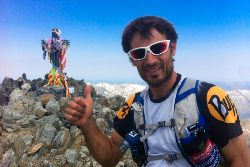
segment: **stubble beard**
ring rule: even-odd
[[[148,87],[156,88],[154,87],[158,87],[162,85],[168,81],[171,77],[173,73],[174,67],[173,60],[171,58],[170,62],[171,63],[168,68],[168,65],[166,65],[167,67],[165,71],[164,77],[162,79],[158,79],[158,76],[154,76],[150,79],[147,79],[145,75],[141,72],[139,70],[139,74],[144,81],[150,86]]]

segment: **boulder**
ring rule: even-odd
[[[59,102],[54,99],[51,99],[47,104],[45,108],[49,114],[56,115],[58,116],[60,111],[60,107]]]
[[[68,149],[66,150],[64,155],[67,161],[70,165],[75,165],[77,161],[79,154],[77,151],[78,150],[72,149]]]
[[[62,126],[61,131],[57,132],[57,133],[52,142],[52,147],[58,149],[60,150],[58,151],[65,151],[66,149],[66,147],[67,149],[70,143],[71,139],[71,138],[70,134],[69,129],[63,127]]]
[[[4,154],[2,159],[0,163],[0,166],[3,167],[15,166],[17,167],[16,161],[16,157],[15,153],[13,149],[8,150],[5,154]]]
[[[49,124],[45,124],[45,126],[43,128],[40,139],[39,140],[40,142],[46,144],[48,146],[50,146],[52,142],[52,141],[54,138],[57,132],[57,130],[53,125]]]
[[[0,87],[0,105],[7,105],[9,100],[9,96],[12,91],[17,88],[19,88],[19,87],[18,83],[11,78],[7,77],[5,77]]]
[[[29,92],[27,91],[31,90],[31,85],[28,83],[24,83],[21,87],[21,89],[25,91],[25,92]]]
[[[24,115],[21,114],[20,111],[16,110],[12,110],[9,108],[5,108],[3,114],[3,129],[12,128],[13,128],[13,127],[16,123],[16,121],[20,120],[25,117],[24,116]]]
[[[40,100],[43,107],[44,106],[52,99],[55,98],[55,95],[53,94],[47,93],[49,94],[43,94],[40,96]]]
[[[41,118],[48,113],[46,109],[44,109],[41,102],[39,100],[38,103],[37,101],[35,105],[34,114],[39,118]]]

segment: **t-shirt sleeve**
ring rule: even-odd
[[[242,129],[240,125],[240,122],[237,110],[233,102],[229,96],[224,90],[217,86],[204,82],[200,82],[199,86],[198,97],[200,101],[200,105],[201,111],[205,116],[207,121],[207,125],[209,132],[210,137],[215,143],[219,148],[223,148],[228,142],[229,140],[242,134],[243,133]]]
[[[125,138],[126,134],[133,130],[135,125],[134,124],[134,120],[133,111],[131,110],[131,106],[134,101],[135,97],[135,94],[129,97],[120,109],[119,109],[114,118],[114,128],[116,132],[124,138]]]

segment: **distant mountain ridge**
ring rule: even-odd
[[[245,89],[246,90],[250,90],[250,82],[214,82],[215,85],[217,85],[226,90],[241,90]]]
[[[250,86],[248,89],[248,82],[244,83],[240,83],[237,85],[233,86],[233,83],[215,84],[226,90],[234,102],[241,118],[250,118]],[[113,84],[103,83],[100,83],[96,84],[92,84],[92,86],[96,89],[97,93],[107,97],[111,97],[116,95],[120,95],[126,98],[130,95],[137,92],[141,91],[146,87],[145,85],[135,84],[123,83],[125,84]],[[240,89],[235,89],[238,88]]]

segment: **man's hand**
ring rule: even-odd
[[[74,98],[74,100],[68,103],[68,106],[66,110],[68,112],[65,114],[65,118],[71,123],[77,126],[82,130],[85,130],[89,124],[89,123],[93,117],[92,118],[93,108],[93,100],[91,96],[91,86],[87,85],[85,88],[84,95],[85,93],[85,97],[78,97]]]

